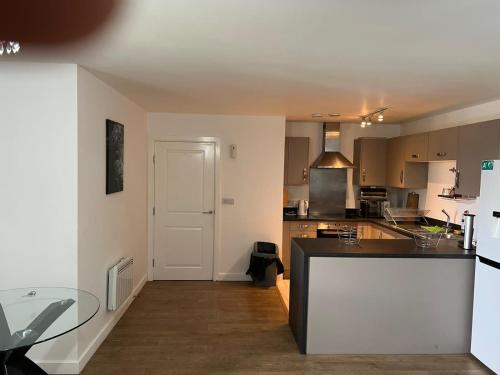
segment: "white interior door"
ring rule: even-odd
[[[154,280],[212,280],[213,274],[214,208],[215,180],[215,147],[214,143],[178,142],[155,142],[155,187]]]

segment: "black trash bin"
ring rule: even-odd
[[[251,276],[255,286],[264,287],[271,287],[276,285],[276,279],[278,274],[282,274],[284,270],[283,264],[279,258],[278,247],[276,244],[267,242],[255,242],[253,251],[251,255],[250,264],[246,274]]]

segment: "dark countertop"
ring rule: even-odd
[[[413,239],[400,239],[362,240],[358,246],[354,245],[345,245],[340,240],[331,238],[295,238],[291,241],[303,251],[305,257],[358,257],[381,258],[440,258],[463,259],[475,259],[475,251],[466,251],[458,247],[457,240],[441,240],[437,249],[428,249],[418,248]]]
[[[333,216],[335,215],[330,215],[326,217],[309,216],[309,215],[305,216],[293,215],[283,215],[283,221],[312,221],[316,222],[339,221],[369,221],[373,219],[359,217],[347,218],[343,215]]]

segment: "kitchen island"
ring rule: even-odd
[[[336,239],[325,238],[311,239],[292,239],[289,323],[301,352],[311,354],[413,354],[468,353],[470,348],[474,270],[474,253],[458,248],[456,240],[442,240],[437,249],[422,249],[417,247],[412,239],[374,240],[362,240],[358,246],[346,245]]]

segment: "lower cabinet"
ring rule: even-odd
[[[399,233],[379,226],[371,223],[359,223],[358,226],[358,235],[363,239],[407,239],[408,237]]]
[[[281,259],[285,269],[284,274],[284,278],[286,279],[290,278],[290,265],[291,243],[292,238],[317,238],[317,222],[308,221],[304,221],[296,222],[298,221],[288,222],[284,221],[283,224],[283,237],[282,244]]]
[[[311,221],[283,221],[283,232],[282,247],[280,255],[285,270],[284,273],[284,279],[290,279],[290,266],[291,242],[293,238],[317,238],[317,233],[318,223]],[[372,223],[366,222],[358,222],[357,225],[358,235],[363,239],[407,239],[408,237],[389,229],[384,228]],[[355,223],[349,222],[350,225]]]

